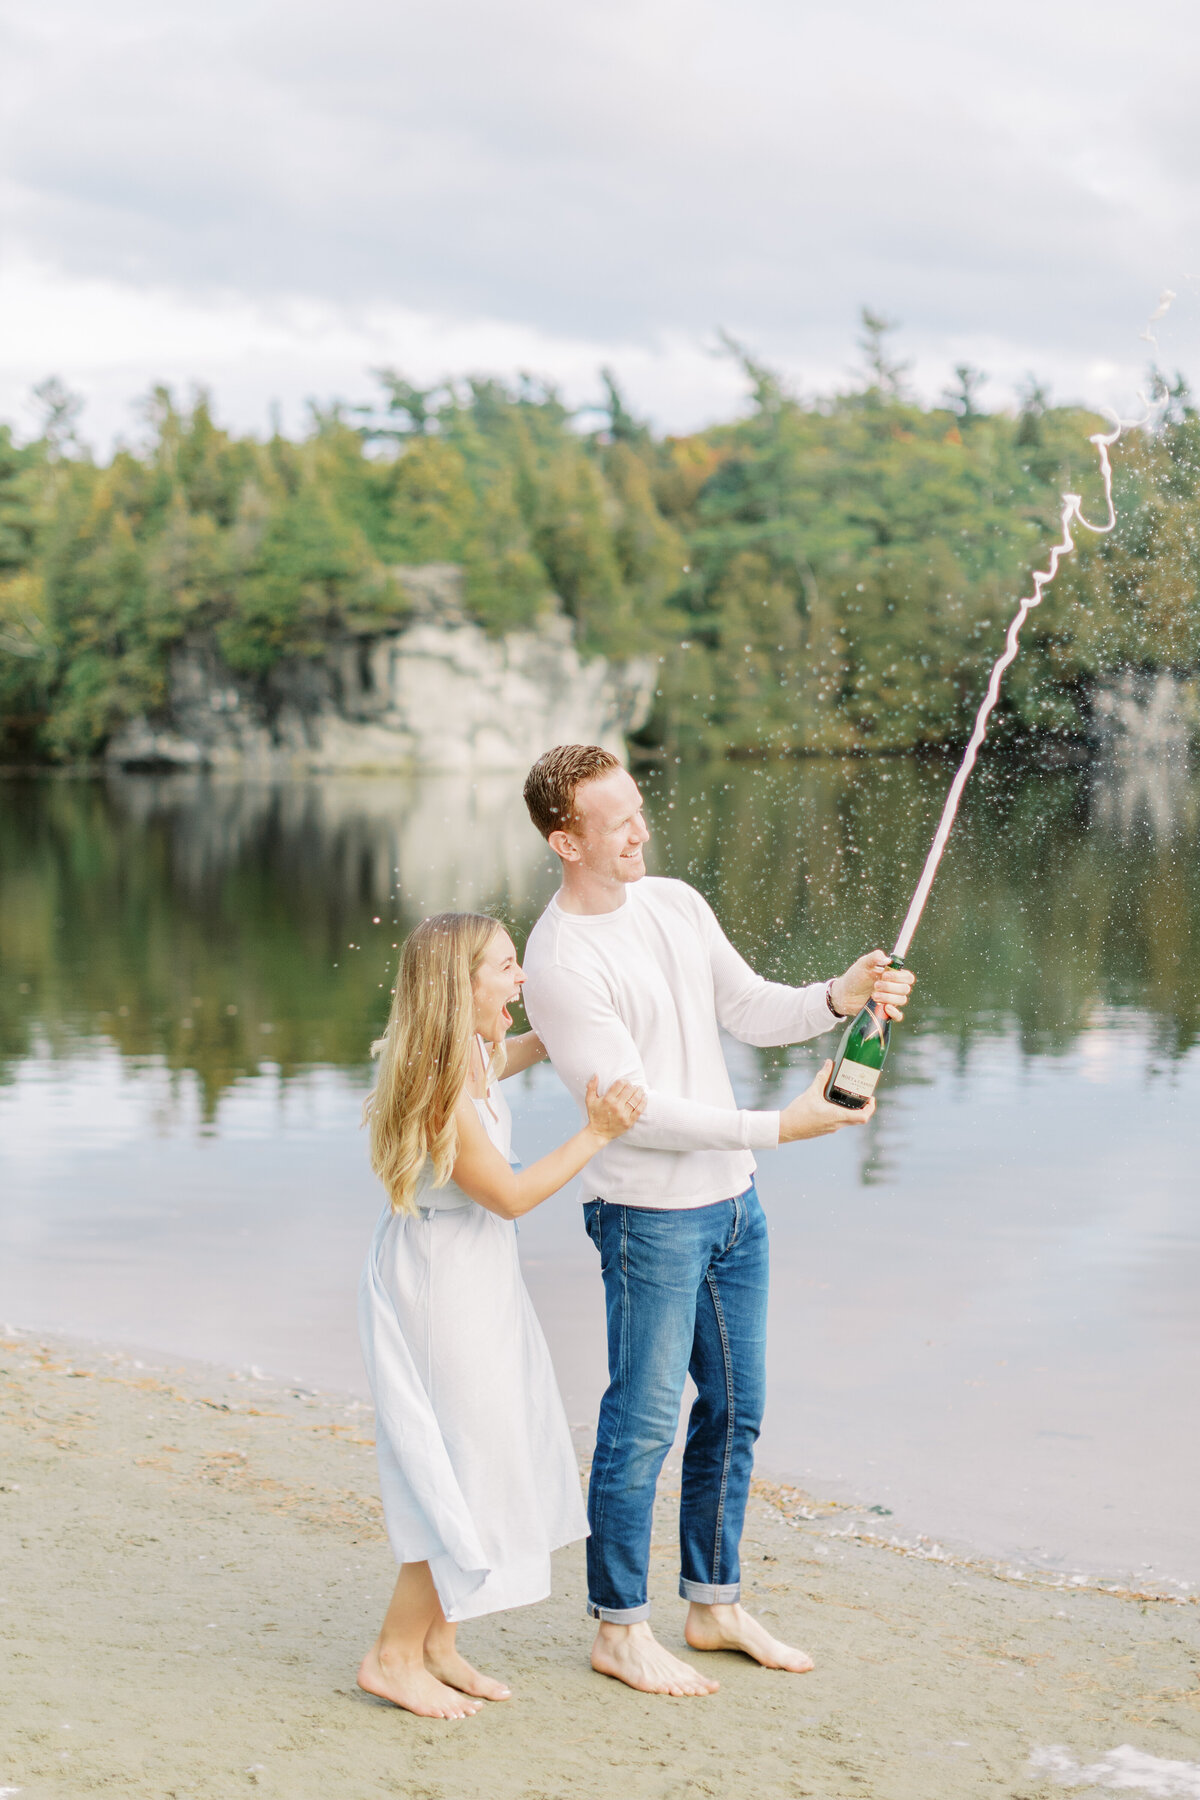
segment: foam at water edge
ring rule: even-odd
[[[1185,1606],[1200,1604],[1200,1596],[1191,1592],[1193,1583],[1167,1578],[1139,1587],[1081,1572],[1069,1573],[1040,1568],[1033,1564],[1023,1567],[992,1558],[947,1550],[938,1542],[922,1534],[909,1539],[896,1533],[884,1534],[852,1521],[845,1526],[826,1527],[825,1537],[848,1539],[915,1559],[937,1562],[1001,1580],[1044,1589],[1088,1591],[1129,1600]],[[828,1512],[861,1512],[867,1509],[842,1501],[814,1503],[816,1510],[794,1502],[798,1491],[777,1483],[762,1483],[756,1480],[751,1491],[781,1512],[787,1524],[798,1530],[800,1522],[814,1522]]]
[[[1050,1746],[1034,1750],[1030,1757],[1030,1772],[1052,1779],[1065,1786],[1106,1788],[1112,1790],[1138,1791],[1162,1800],[1200,1800],[1200,1763],[1179,1761],[1158,1757],[1125,1744],[1113,1749],[1093,1764],[1080,1764],[1064,1746]]]

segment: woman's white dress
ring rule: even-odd
[[[520,1272],[515,1226],[477,1204],[452,1182],[435,1189],[428,1163],[418,1186],[416,1216],[394,1214],[385,1203],[358,1289],[360,1336],[376,1413],[376,1440],[385,1522],[397,1562],[428,1561],[446,1619],[459,1620],[540,1600],[551,1592],[550,1552],[587,1534],[577,1463],[546,1343]],[[510,1159],[511,1115],[494,1082],[486,1100],[474,1101],[487,1134],[506,1161]]]

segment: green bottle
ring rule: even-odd
[[[843,1035],[825,1091],[825,1097],[833,1103],[852,1110],[862,1110],[873,1095],[888,1052],[891,1023],[882,1004],[871,998],[849,1023]],[[903,967],[902,959],[892,956],[889,967]]]

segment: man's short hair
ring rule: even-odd
[[[577,789],[585,783],[622,766],[618,757],[598,745],[559,745],[546,752],[534,763],[524,784],[524,797],[531,820],[545,839],[556,829],[570,829],[575,819],[575,801]]]

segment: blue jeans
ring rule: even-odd
[[[607,1307],[609,1385],[601,1404],[588,1501],[588,1614],[624,1625],[649,1617],[647,1581],[656,1480],[676,1433],[685,1378],[690,1373],[698,1391],[688,1422],[680,1507],[681,1595],[692,1602],[729,1603],[740,1597],[739,1544],[764,1399],[768,1248],[766,1221],[753,1185],[738,1197],[685,1211],[662,1211],[591,1200],[583,1207],[587,1231],[600,1252]]]

